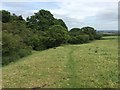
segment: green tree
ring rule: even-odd
[[[60,25],[65,28],[68,29],[66,25],[62,19],[54,19],[54,25]]]
[[[38,30],[45,31],[49,29],[49,27],[53,26],[54,25],[60,25],[67,29],[67,27],[65,23],[64,23],[62,19],[55,19],[51,13],[52,12],[50,12],[46,10],[42,10],[44,9],[40,10],[38,11],[40,12],[34,13],[35,14],[30,17],[27,17],[27,26],[30,28],[34,30]]]
[[[90,27],[84,27],[80,29],[86,34],[89,35],[89,39],[92,40],[94,40],[96,35],[96,30],[94,28]]]
[[[68,42],[72,44],[79,44],[88,43],[89,41],[89,35],[79,35],[77,36],[72,36],[70,37]]]
[[[69,32],[70,37],[71,36],[75,36],[82,35],[84,34],[80,28],[72,28]]]
[[[11,16],[10,12],[9,12],[5,10],[1,10],[0,13],[1,15],[2,13],[2,22],[5,23],[9,22],[11,20]]]
[[[49,39],[48,39],[50,44],[48,44],[50,48],[51,47],[55,47],[67,42],[69,36],[68,33],[67,29],[59,25],[53,25],[55,26],[51,26],[48,31],[48,33]]]
[[[53,23],[54,17],[53,16],[49,11],[45,10],[41,9],[43,10],[38,11],[40,12],[34,13],[34,15],[32,16],[27,18],[27,23],[28,27],[29,27],[35,30],[42,30],[43,31],[48,30],[49,27],[55,23]]]
[[[7,17],[7,15],[2,15],[4,16],[3,21],[5,22],[2,22],[2,54],[3,58],[2,56],[3,59],[2,64],[5,65],[10,63],[11,62],[18,60],[18,59],[28,55],[31,54],[31,50],[30,46],[27,45],[28,41],[28,37],[29,39],[30,35],[33,35],[29,32],[32,32],[27,28],[26,27],[26,23],[24,19],[23,20],[22,16],[18,16],[14,14],[12,16],[9,12],[10,16],[10,20],[8,21],[9,20],[4,20],[6,19],[5,16]]]
[[[25,45],[27,44],[24,44],[22,39],[20,39],[22,38],[17,35],[13,35],[12,33],[8,33],[7,31],[3,31],[2,36],[2,54],[3,58],[2,63],[4,65],[9,64],[9,63],[14,61],[20,58],[28,55],[31,54],[31,51],[29,47],[27,46]]]
[[[99,33],[97,33],[95,37],[95,39],[99,40],[103,38],[102,37],[103,35]]]
[[[80,44],[89,42],[89,35],[85,34],[80,28],[72,28],[69,32],[70,37],[68,42],[72,44]]]
[[[16,21],[20,22],[21,21],[25,21],[22,16],[23,15],[17,16],[16,14],[12,14],[11,17],[11,21]]]

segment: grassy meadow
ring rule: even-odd
[[[47,50],[41,51],[33,51],[32,55],[30,55],[16,62],[14,62],[2,68],[2,79],[3,77],[2,83],[2,87],[5,88],[33,88],[37,87],[46,88],[116,88],[118,85],[118,44],[117,37],[115,36],[110,36],[108,37],[104,37],[104,39],[103,40],[99,40],[93,41],[91,43],[72,45],[66,45],[60,46],[56,48],[57,49],[53,48]]]

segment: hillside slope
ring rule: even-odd
[[[117,72],[118,66],[118,50],[117,39],[111,39],[95,41],[94,41],[90,43],[78,45],[67,45],[58,47],[55,49],[50,49],[43,51],[34,51],[33,54],[18,61],[7,66],[3,67],[3,84],[2,86],[6,88],[23,88],[27,87],[32,88],[38,87],[51,88],[60,88],[62,87],[67,88],[65,87],[72,88],[79,88],[77,87],[86,88],[96,87],[98,88],[117,87],[118,77],[118,70]]]

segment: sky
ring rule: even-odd
[[[63,20],[66,24],[68,26],[69,30],[72,28],[76,27],[77,28],[81,28],[86,26],[90,26],[95,28],[97,30],[118,30],[118,1],[120,0],[30,0],[32,1],[24,0],[17,1],[15,0],[0,0],[3,2],[0,2],[0,9],[7,10],[18,15],[22,15],[24,18],[24,19],[29,16],[34,15],[35,12],[37,12],[42,9],[48,10],[53,14],[55,18],[59,18]]]

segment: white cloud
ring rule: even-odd
[[[90,25],[96,27],[97,29],[117,29],[117,24],[118,8],[118,0],[89,0],[91,1],[85,0],[62,0],[64,1],[60,0],[56,0],[60,2],[59,5],[60,8],[59,9],[49,10],[54,14],[62,15],[62,18],[67,16],[68,18],[72,18],[72,20],[75,19],[74,21],[76,22],[69,22],[65,19],[64,18],[65,22],[69,25],[69,28],[76,26]],[[90,18],[97,18],[93,20],[92,19],[88,20],[88,18],[92,17]],[[113,26],[109,26],[112,25],[112,24],[114,25],[113,28],[110,28]],[[117,20],[113,22],[112,22],[113,20]],[[108,24],[105,24],[106,22]],[[101,22],[102,20],[102,24]],[[104,21],[105,23],[103,23]],[[78,23],[79,22],[81,23]]]
[[[106,29],[110,29],[113,26],[110,26],[110,28],[109,27],[109,25],[114,24],[114,28],[117,29],[117,24],[116,26],[118,11],[118,1],[120,0],[88,0],[90,1],[86,0],[28,0],[30,1],[26,0],[22,0],[20,1],[21,0],[17,1],[17,2],[21,1],[19,2],[57,2],[57,6],[58,4],[59,8],[57,8],[53,6],[54,7],[53,9],[49,9],[48,7],[48,9],[51,13],[55,15],[55,17],[61,18],[65,21],[69,28],[82,26],[89,25],[96,27],[98,29],[102,29],[106,28]],[[29,11],[24,9],[23,10],[19,10],[14,13],[18,12],[17,13],[18,15],[22,14],[24,17],[25,19],[27,16],[31,16],[33,13],[39,11],[37,10],[29,10]],[[3,0],[2,1],[6,2],[9,0]],[[10,0],[8,1],[13,1],[13,2],[17,0]],[[108,24],[104,24],[100,22],[104,22]],[[42,8],[41,6],[40,8]],[[92,19],[89,19],[90,18]]]
[[[119,0],[105,0],[107,1],[101,0],[89,0],[91,1],[85,0],[74,0],[76,1],[72,0],[62,0],[64,1],[60,0],[56,0],[60,2],[59,5],[60,8],[58,9],[50,10],[53,14],[66,15],[72,18],[81,19],[81,20],[87,17],[88,16],[93,16],[100,12],[101,11],[106,9],[108,10],[112,8],[116,8],[117,11],[117,1]]]

